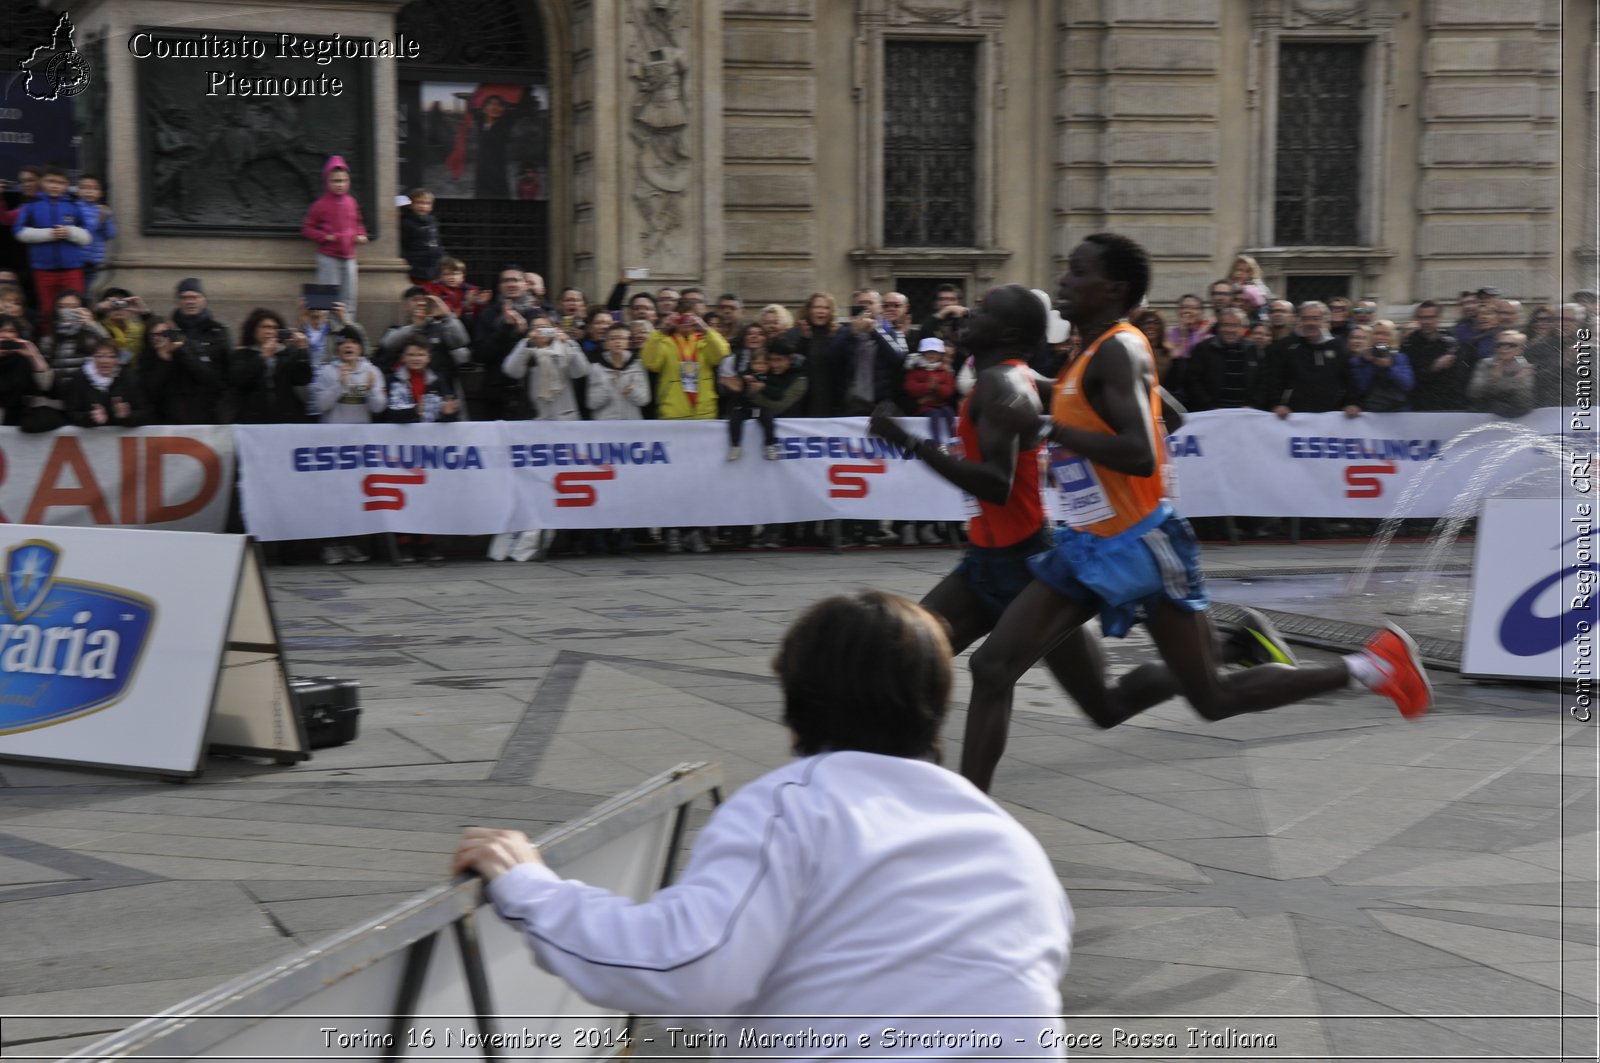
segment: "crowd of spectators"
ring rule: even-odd
[[[405,227],[412,279],[389,321],[365,329],[342,302],[322,311],[300,304],[292,315],[258,307],[235,330],[212,316],[202,278],[182,279],[167,313],[126,287],[62,288],[36,249],[82,249],[79,222],[106,237],[97,181],[76,208],[59,172],[39,173],[32,192],[7,200],[14,233],[32,233],[35,269],[0,270],[0,403],[5,423],[35,433],[72,425],[419,422],[509,419],[722,419],[728,423],[730,461],[745,460],[749,420],[760,435],[751,457],[778,458],[778,418],[860,416],[887,402],[929,421],[929,436],[945,441],[973,376],[959,345],[966,298],[955,285],[942,285],[925,320],[914,322],[906,295],[858,289],[842,307],[829,292],[813,292],[795,305],[748,307],[732,292],[710,301],[702,288],[631,290],[627,270],[602,304],[574,286],[549,293],[541,275],[508,264],[491,292],[469,284],[465,263],[445,252],[430,212],[408,209]],[[1576,292],[1570,304],[1526,308],[1489,287],[1457,295],[1447,324],[1444,304],[1424,299],[1397,324],[1370,299],[1288,302],[1269,291],[1254,260],[1241,254],[1226,277],[1177,299],[1173,319],[1147,305],[1131,317],[1150,339],[1163,385],[1192,412],[1250,407],[1275,413],[1481,410],[1506,419],[1575,400],[1577,333],[1595,319],[1594,292]],[[860,542],[936,542],[949,534],[939,526],[851,526]],[[1034,369],[1053,378],[1070,355],[1072,340],[1031,352]],[[706,550],[715,539],[704,529],[666,530],[667,549]],[[528,542],[499,549],[502,556],[544,557],[554,537],[530,529]],[[813,529],[781,529],[776,538],[792,542]],[[567,537],[581,549],[601,542]],[[73,223],[41,230],[39,220]]]

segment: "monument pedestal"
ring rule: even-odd
[[[358,249],[360,281],[356,318],[371,329],[391,323],[406,279],[393,192],[396,167],[395,58],[337,56],[324,63],[313,51],[319,38],[394,44],[395,14],[402,0],[380,0],[336,8],[294,0],[201,3],[161,0],[133,5],[106,0],[71,5],[78,46],[92,59],[103,110],[85,129],[84,167],[103,169],[118,230],[100,286],[116,285],[140,294],[155,313],[169,313],[178,279],[201,277],[214,316],[235,329],[257,305],[293,314],[302,284],[315,281],[315,248],[299,234],[299,222],[322,187],[322,166],[333,153],[346,158],[371,241]]]

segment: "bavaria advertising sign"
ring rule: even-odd
[[[149,598],[125,589],[63,578],[59,575],[64,553],[53,541],[29,538],[5,551],[4,579],[0,589],[6,615],[0,621],[0,735],[60,724],[102,710],[122,699],[132,685],[155,621],[156,605]]]
[[[1597,624],[1595,586],[1597,567],[1593,550],[1593,513],[1582,525],[1574,519],[1574,506],[1559,498],[1499,498],[1486,501],[1478,524],[1470,606],[1463,647],[1462,674],[1578,681],[1587,676]]]
[[[235,598],[247,557],[244,537],[178,532],[0,524],[0,757],[129,768],[173,775],[197,773],[221,682],[223,656],[235,618]]]

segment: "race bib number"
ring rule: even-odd
[[[1056,486],[1056,516],[1076,528],[1083,528],[1114,517],[1115,511],[1091,463],[1087,460],[1052,443],[1050,447],[1050,471]]]

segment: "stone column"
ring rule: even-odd
[[[591,61],[595,94],[587,112],[574,115],[578,143],[593,145],[588,175],[576,179],[574,254],[581,275],[592,275],[596,291],[608,290],[622,265],[650,268],[649,288],[699,282],[713,298],[722,279],[722,31],[719,5],[675,0],[598,0],[593,5],[591,50],[611,52],[605,63]]]
[[[128,48],[134,33],[146,27],[247,34],[275,44],[278,33],[392,41],[400,0],[381,0],[338,6],[304,0],[206,0],[152,0],[135,5],[109,0],[88,0],[70,5],[80,48],[100,42],[105,66],[92,74],[107,81],[107,113],[94,119],[104,127],[108,187],[120,233],[110,247],[110,272],[104,280],[139,292],[159,314],[171,311],[175,282],[186,276],[203,277],[211,308],[218,318],[236,327],[251,307],[266,306],[291,314],[302,283],[315,281],[314,248],[296,231],[279,235],[186,232],[170,201],[176,188],[195,189],[264,162],[251,157],[253,143],[272,151],[270,130],[193,120],[219,104],[208,95],[208,71],[278,73],[279,67],[264,70],[247,59],[137,59]],[[373,239],[358,249],[360,319],[370,327],[388,323],[406,281],[404,262],[399,258],[398,219],[393,199],[396,173],[395,60],[363,59],[345,61],[367,79],[363,91],[345,97],[363,113],[353,116],[353,129],[370,130],[369,174],[354,175],[364,219]],[[141,147],[160,111],[163,124],[178,110],[189,113],[190,126],[164,125],[160,134],[183,145],[159,171]],[[169,64],[176,72],[173,90],[158,108],[140,96],[140,64]],[[257,103],[265,123],[276,106],[283,117],[293,115],[294,99],[230,98],[228,104]],[[334,69],[307,59],[294,63],[296,77],[314,77]],[[316,142],[317,131],[285,122],[305,147]],[[181,183],[170,163],[190,152]],[[297,219],[311,203],[310,194],[293,207]],[[165,178],[160,199],[152,185],[158,173]],[[287,174],[290,161],[265,162]],[[311,168],[309,157],[294,156],[293,164]],[[321,160],[315,160],[315,176],[319,193]]]
[[[1559,6],[1557,0],[1507,4],[1483,0],[1433,0],[1426,8],[1421,164],[1418,293],[1452,299],[1458,291],[1493,283],[1512,297],[1544,299],[1552,296],[1560,271],[1553,249],[1558,245],[1553,223],[1559,188],[1558,98],[1560,65]]]
[[[1219,142],[1225,131],[1233,133],[1235,153],[1243,145],[1242,121],[1234,121],[1241,108],[1223,94],[1224,83],[1242,91],[1242,77],[1219,78],[1224,58],[1221,9],[1217,0],[1062,0],[1058,84],[1060,88],[1056,268],[1061,268],[1076,241],[1097,229],[1110,229],[1136,238],[1149,249],[1155,268],[1153,300],[1172,301],[1183,291],[1201,289],[1215,274],[1214,260],[1234,251],[1244,224],[1238,196],[1219,195]],[[1243,186],[1242,167],[1234,166],[1227,181],[1232,189]],[[1231,70],[1243,73],[1243,49],[1228,57]]]

